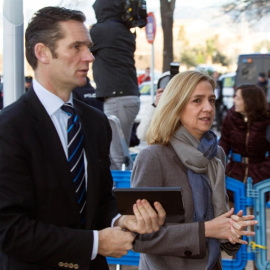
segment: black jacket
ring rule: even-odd
[[[94,261],[90,261],[93,243],[93,230],[98,230],[110,226],[112,218],[117,214],[116,202],[111,192],[113,183],[110,171],[109,150],[111,138],[111,130],[106,116],[101,112],[74,99],[74,105],[81,121],[85,140],[85,150],[88,162],[87,170],[88,174],[87,187],[86,218],[85,224],[81,225],[79,211],[68,163],[56,130],[49,116],[32,89],[13,104],[3,109],[0,114],[0,270],[42,270],[63,269],[63,264],[71,268],[71,265],[77,265],[82,270],[108,270],[106,259],[99,254]]]
[[[133,96],[139,96],[137,80],[134,57],[135,47],[135,34],[131,33],[128,27],[122,22],[121,18],[123,1],[121,0],[96,0],[93,6],[96,15],[97,23],[90,29],[90,34],[94,44],[91,50],[95,58],[93,65],[93,75],[97,86],[96,90],[97,98],[101,98],[132,95]]]
[[[88,77],[86,78],[87,82],[85,86],[77,87],[72,91],[73,95],[73,97],[83,102],[100,110],[103,111],[103,101],[97,99],[96,97],[96,93],[95,88],[93,88]]]

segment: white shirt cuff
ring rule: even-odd
[[[113,227],[116,220],[120,217],[122,216],[120,214],[116,214],[118,215],[116,216],[112,219],[111,226],[112,227]]]
[[[93,248],[92,253],[91,260],[94,260],[96,258],[98,249],[98,245],[99,239],[98,232],[99,231],[95,230],[93,232],[93,237],[94,239],[93,244]]]

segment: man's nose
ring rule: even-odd
[[[88,62],[90,63],[94,61],[95,59],[95,58],[88,48],[86,48],[84,52],[83,59],[83,60]]]

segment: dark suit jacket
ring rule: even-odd
[[[74,105],[81,121],[85,138],[85,150],[88,162],[87,202],[86,209],[86,221],[84,225],[80,225],[80,218],[71,175],[63,148],[56,130],[49,116],[32,89],[14,103],[1,111],[0,116],[0,270],[32,270],[67,269],[77,268],[85,270],[94,269],[108,269],[105,258],[98,255],[95,260],[91,261],[93,241],[93,229],[98,230],[110,226],[111,220],[117,213],[115,200],[111,193],[112,185],[112,179],[110,171],[109,150],[111,138],[111,131],[106,116],[101,112],[74,99]]]

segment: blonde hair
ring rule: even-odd
[[[214,80],[206,73],[199,71],[194,70],[180,73],[176,75],[170,80],[163,93],[161,97],[158,105],[153,116],[150,126],[147,133],[147,140],[148,144],[158,144],[167,145],[175,131],[180,127],[181,123],[179,118],[182,111],[190,99],[194,90],[200,81],[208,81],[212,86],[214,91],[216,85]]]

